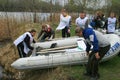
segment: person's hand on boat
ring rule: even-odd
[[[52,41],[51,37],[50,39],[49,37],[48,41]]]
[[[89,53],[87,51],[86,55],[89,56]]]
[[[96,59],[100,59],[99,53],[98,52],[96,53],[95,54]]]
[[[56,32],[60,32],[60,30],[56,29]]]
[[[36,52],[38,52],[42,50],[43,48],[39,46],[35,48],[36,50]]]

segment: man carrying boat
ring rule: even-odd
[[[19,53],[20,58],[25,57],[27,57],[27,55],[29,51],[35,49],[30,45],[33,43],[35,43],[35,41],[33,37],[35,36],[36,32],[36,30],[32,29],[31,31],[27,32],[26,32],[19,37],[14,41],[15,47],[16,45]]]
[[[107,41],[106,37],[103,36],[105,35],[101,35],[103,34],[97,31],[95,31],[91,28],[85,28],[77,27],[75,31],[77,33],[75,34],[81,37],[84,37],[86,42],[86,48],[87,46],[86,51],[87,55],[89,56],[88,61],[86,68],[86,73],[83,75],[88,76],[92,78],[92,80],[97,80],[95,79],[99,78],[98,67],[98,65],[100,61],[108,51],[110,48],[110,44],[108,40]],[[90,53],[91,46],[93,46],[92,50]]]

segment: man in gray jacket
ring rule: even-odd
[[[107,38],[101,33],[97,31],[95,31],[91,28],[87,28],[83,29],[84,28],[77,27],[75,32],[76,32],[77,35],[81,37],[84,37],[86,42],[86,48],[87,46],[86,51],[86,52],[89,57],[88,62],[86,68],[86,73],[83,75],[88,76],[89,76],[95,80],[98,78],[99,78],[98,67],[99,62],[104,56],[108,51],[110,48],[110,44]],[[93,46],[92,50],[90,53],[91,46]]]

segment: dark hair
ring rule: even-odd
[[[83,10],[84,11],[80,11],[80,13],[85,13],[85,14],[87,13]]]
[[[43,28],[47,27],[47,25],[45,24],[43,24],[42,27]]]
[[[37,31],[35,29],[31,29],[29,32],[32,33]]]

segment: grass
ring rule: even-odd
[[[101,63],[99,67],[99,71],[101,75],[101,78],[98,80],[120,80],[120,76],[119,78],[120,74],[120,68],[119,70],[120,66],[120,62],[119,59],[120,57],[114,57],[114,58],[106,62]],[[82,66],[81,65],[79,70],[78,66],[75,67],[74,66],[72,70],[76,71],[75,74],[72,75],[75,76],[75,80],[85,80],[81,78],[83,78],[82,73],[84,72],[85,68]]]
[[[120,66],[120,62],[119,59],[120,57],[116,57],[118,56],[115,57],[112,59],[106,62],[101,63],[99,67],[99,71],[101,75],[101,78],[98,80],[120,80],[120,68],[119,70]],[[76,80],[84,80],[83,74],[85,71],[85,67],[83,66],[72,66],[70,69],[70,66],[68,66],[63,69],[67,70],[65,71],[66,75],[68,72],[69,76],[71,76]]]
[[[32,70],[26,71],[26,76],[24,77],[27,77],[22,80],[85,80],[85,76],[84,78],[83,74],[85,71],[85,67],[81,65],[77,64],[79,65],[70,66],[72,65],[64,66],[59,66],[56,68],[49,69],[39,70],[40,69],[36,70]],[[113,58],[108,61],[101,63],[100,62],[99,68],[99,72],[101,76],[99,80],[120,80],[120,68],[119,70],[120,66],[120,61],[119,59],[120,57],[117,56]]]
[[[104,79],[111,80],[120,80],[120,76],[119,78],[120,74],[120,68],[119,70],[120,66],[120,59],[119,61],[120,57],[117,56],[112,59],[106,62],[105,62],[100,65],[100,70],[101,76],[102,74],[101,80],[106,80]]]

